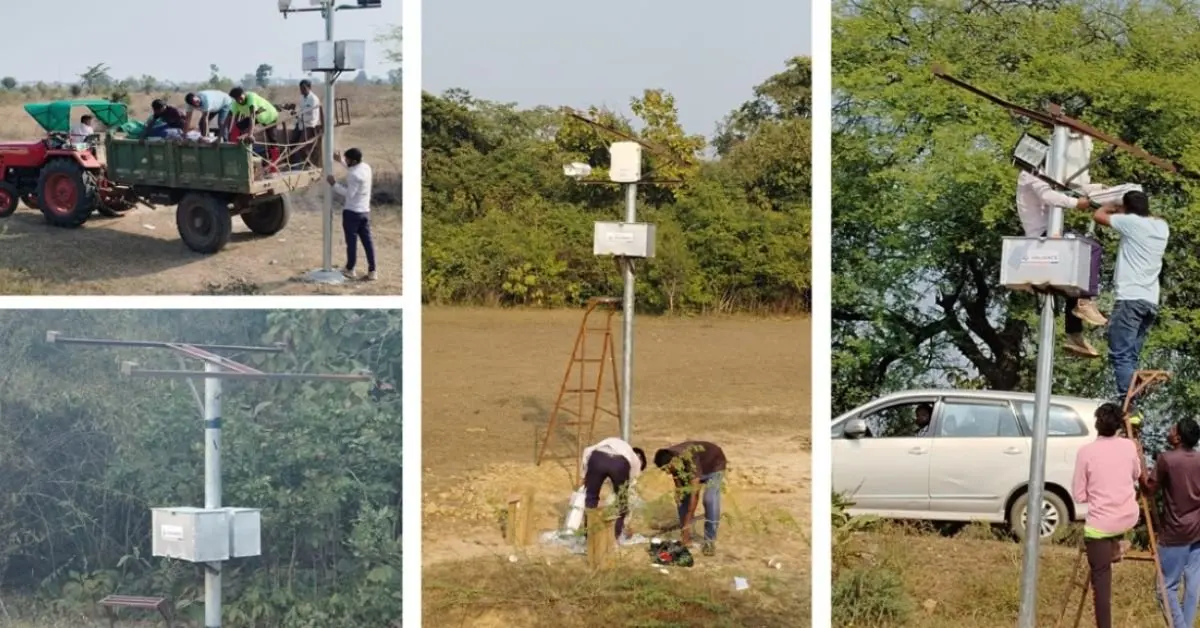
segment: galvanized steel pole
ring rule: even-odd
[[[222,507],[222,488],[220,455],[221,437],[221,406],[222,384],[220,377],[211,376],[205,378],[204,382],[205,482],[205,509],[217,509]],[[221,575],[222,563],[218,561],[205,565],[205,628],[220,628],[222,608],[222,579]],[[210,362],[205,362],[205,373],[214,375],[221,372],[220,366]]]
[[[631,443],[632,435],[632,401],[633,379],[633,344],[635,292],[633,262],[632,258],[625,258],[623,272],[624,278],[623,315],[622,393],[621,406],[621,439]],[[637,183],[626,185],[626,211],[625,222],[630,223],[636,222],[636,205]]]
[[[1026,512],[1024,547],[1020,589],[1020,600],[1019,628],[1036,628],[1036,616],[1038,566],[1043,506],[1049,406],[1054,371],[1055,301],[1053,295],[1044,295],[1040,323],[1033,424],[1033,430]],[[1064,181],[1068,128],[1056,125],[1053,132],[1046,174],[1057,181]],[[1048,237],[1061,237],[1063,233],[1063,208],[1051,207]]]
[[[327,179],[333,172],[333,166],[335,113],[335,72],[328,70],[325,74],[325,85],[323,107],[324,128],[322,146],[323,175]],[[332,187],[326,190],[326,206],[323,236],[323,272],[332,273],[332,253],[334,198]],[[336,9],[331,2],[324,12],[326,41],[333,45],[334,41],[334,17]]]

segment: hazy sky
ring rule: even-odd
[[[423,88],[436,94],[453,87],[465,88],[477,97],[526,105],[607,106],[628,113],[628,101],[646,88],[664,88],[675,96],[685,130],[710,135],[721,118],[752,96],[752,88],[783,68],[788,57],[811,54],[811,0],[760,0],[740,3],[723,0],[614,0],[599,4],[545,0],[498,2],[490,0],[428,0],[422,5]]]
[[[3,0],[0,21],[4,26],[0,47],[0,75],[12,76],[21,81],[74,82],[88,66],[103,62],[111,66],[110,74],[117,79],[148,74],[161,80],[192,81],[208,79],[210,63],[220,66],[222,74],[236,79],[253,72],[261,62],[273,65],[276,77],[301,76],[301,45],[307,41],[324,39],[324,22],[319,13],[292,14],[283,20],[276,0],[204,0],[196,3],[173,0],[113,0],[102,2],[79,0]],[[379,46],[373,40],[388,24],[400,24],[401,0],[384,0],[382,9],[339,11],[335,17],[335,39],[367,39],[367,74],[384,75],[388,71]],[[309,0],[294,0],[293,7],[309,7]],[[197,21],[214,24],[207,30]]]

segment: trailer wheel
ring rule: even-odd
[[[10,216],[16,211],[18,204],[18,191],[14,186],[6,182],[0,181],[0,218],[5,218]]]
[[[204,254],[216,253],[225,247],[229,241],[232,229],[232,219],[226,203],[212,195],[192,192],[185,195],[179,202],[176,212],[177,229],[184,243],[193,251]]]
[[[55,226],[71,228],[78,227],[85,223],[93,212],[97,203],[97,181],[95,175],[76,163],[65,160],[57,160],[49,163],[41,170],[36,195],[41,210],[48,223]]]
[[[269,201],[257,205],[251,211],[241,214],[242,221],[253,233],[263,236],[272,236],[283,230],[289,222],[290,214],[289,208],[283,196],[277,196]]]
[[[28,208],[40,211],[40,207],[38,203],[36,194],[32,193],[29,193],[22,196],[21,200]]]

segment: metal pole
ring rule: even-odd
[[[323,107],[324,120],[323,147],[323,174],[326,179],[333,173],[334,131],[335,119],[334,115],[335,103],[335,73],[328,70],[325,74],[325,85]],[[323,238],[323,271],[332,272],[332,241],[334,202],[332,186],[326,192],[326,211]],[[326,42],[334,43],[334,20],[335,8],[331,3],[324,12]]]
[[[1048,428],[1049,405],[1053,380],[1054,337],[1055,331],[1054,300],[1053,295],[1044,295],[1040,323],[1032,440],[1021,583],[1020,628],[1036,628],[1037,580],[1041,530]],[[1066,127],[1056,126],[1053,132],[1046,174],[1057,181],[1063,181],[1068,136]],[[1063,208],[1051,207],[1048,236],[1061,238],[1063,230]]]
[[[621,419],[621,439],[631,443],[632,435],[632,401],[633,379],[633,334],[635,295],[633,260],[627,257],[624,262],[623,329],[622,380]],[[630,223],[636,222],[636,204],[637,184],[627,184],[626,189],[626,211],[625,222]]]
[[[205,455],[205,509],[221,509],[222,499],[221,466],[220,461],[221,415],[221,379],[215,376],[205,377],[204,406]],[[205,628],[220,628],[222,602],[221,561],[206,564],[205,575]],[[219,365],[205,362],[205,372],[214,375],[221,372]]]

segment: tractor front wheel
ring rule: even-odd
[[[12,215],[17,209],[19,194],[16,187],[6,182],[0,181],[0,218],[6,218]]]
[[[244,224],[254,233],[261,236],[271,236],[277,234],[285,228],[289,220],[289,210],[283,196],[277,196],[269,201],[257,205],[251,211],[241,214],[241,218]]]
[[[95,175],[76,163],[66,160],[57,160],[51,162],[44,167],[39,178],[36,196],[42,212],[48,223],[55,226],[71,228],[78,227],[86,222],[97,205],[97,181]]]
[[[227,204],[217,197],[204,193],[192,192],[184,196],[177,205],[176,216],[177,228],[182,240],[193,251],[204,254],[216,253],[226,246],[230,238],[232,230],[232,218]]]

